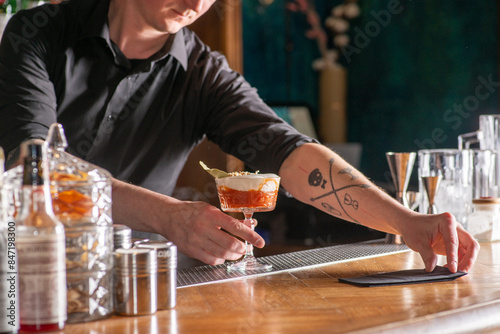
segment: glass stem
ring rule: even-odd
[[[244,223],[248,226],[249,225],[250,226],[253,231],[255,227],[254,219],[252,219],[253,213],[254,212],[244,212],[245,219]],[[249,243],[245,240],[246,251],[245,258],[250,257],[254,257],[253,250],[253,245]]]

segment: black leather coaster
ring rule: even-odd
[[[352,278],[340,278],[338,282],[353,284],[355,285],[368,287],[393,285],[412,284],[432,282],[447,281],[453,280],[459,277],[466,275],[467,273],[459,271],[452,273],[445,267],[438,266],[431,272],[427,272],[423,269],[416,269],[406,270],[384,273]]]

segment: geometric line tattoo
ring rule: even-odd
[[[311,199],[312,202],[317,201],[316,200],[334,195],[338,203],[345,215],[355,222],[357,222],[354,218],[349,215],[344,206],[351,206],[357,211],[359,203],[355,200],[347,193],[344,196],[344,200],[342,201],[340,200],[338,192],[350,188],[355,187],[368,188],[371,186],[364,184],[356,184],[344,186],[345,187],[335,188],[333,181],[333,166],[334,160],[333,158],[329,160],[329,170],[330,178],[329,183],[331,190],[321,195]],[[312,186],[321,186],[321,188],[326,189],[325,185],[328,181],[323,179],[319,169],[315,169],[310,173],[309,178],[309,184]],[[329,204],[322,201],[322,206],[329,211],[338,215],[340,215],[341,212]],[[347,170],[343,170],[338,174],[349,174],[352,180],[357,178],[352,174],[350,169]]]

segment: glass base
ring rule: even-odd
[[[64,321],[62,321],[58,323],[44,324],[21,324],[20,327],[20,331],[23,332],[28,332],[32,333],[41,332],[58,331],[63,330],[65,326]]]
[[[253,256],[246,256],[240,261],[232,263],[227,264],[227,270],[230,271],[238,271],[242,272],[249,271],[268,271],[272,269],[272,265],[270,264],[265,264],[257,261],[257,259]]]

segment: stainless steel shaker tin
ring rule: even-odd
[[[177,271],[177,247],[171,242],[166,242],[147,240],[135,243],[134,247],[141,249],[153,249],[157,251],[158,274],[158,309],[173,309],[176,305],[176,293]]]
[[[115,266],[114,270],[115,288],[115,312],[120,315],[141,315],[152,314],[157,311],[157,254],[155,249],[140,249],[132,248],[130,249],[117,249],[115,252]]]

